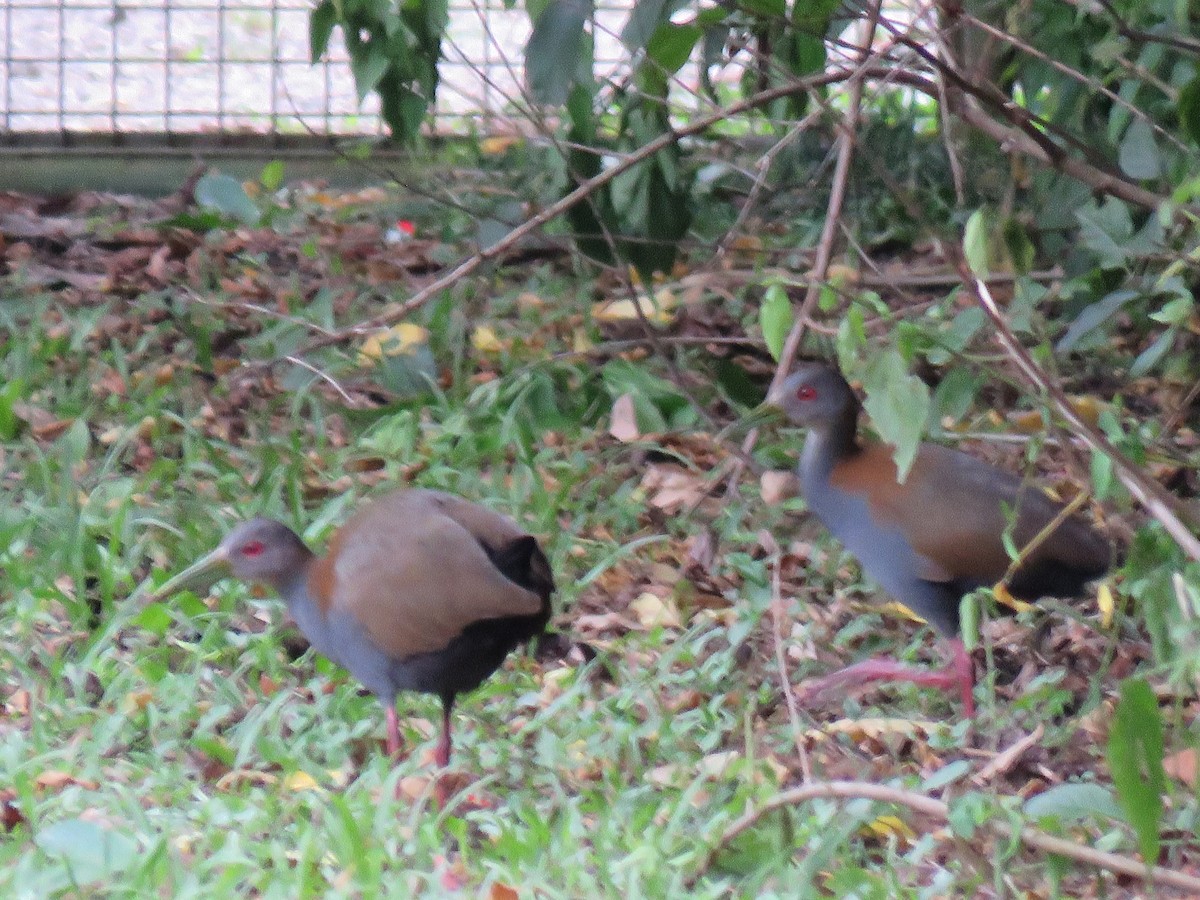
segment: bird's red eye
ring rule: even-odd
[[[260,556],[265,550],[265,545],[260,541],[249,541],[241,547],[240,551],[243,556],[252,558]]]
[[[817,396],[817,392],[816,389],[809,385],[803,385],[797,389],[795,395],[798,400],[805,402],[815,400]]]

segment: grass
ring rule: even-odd
[[[0,744],[1,787],[20,817],[0,844],[0,894],[13,897],[92,896],[132,897],[505,896],[502,885],[524,897],[957,896],[1059,882],[1038,857],[994,846],[992,869],[933,834],[927,822],[887,828],[876,803],[823,801],[773,816],[728,849],[694,886],[688,881],[730,822],[799,777],[799,754],[780,694],[768,621],[770,573],[758,531],[801,540],[785,583],[792,681],[827,670],[831,657],[890,651],[930,660],[928,635],[881,612],[836,544],[796,516],[800,501],[765,508],[749,479],[730,500],[685,517],[654,513],[643,479],[648,463],[672,457],[702,471],[704,457],[663,437],[623,445],[606,435],[612,399],[655,363],[602,365],[589,356],[554,359],[588,323],[588,286],[541,269],[519,282],[470,285],[424,315],[441,387],[424,397],[375,399],[366,409],[347,409],[323,380],[298,368],[257,384],[211,373],[291,349],[303,334],[295,325],[186,301],[172,289],[64,308],[64,297],[9,282],[0,301],[4,340],[0,504],[0,669],[6,682]],[[474,778],[469,792],[491,796],[492,809],[432,808],[428,773],[437,702],[409,695],[400,702],[409,756],[395,765],[382,755],[383,711],[351,679],[315,655],[288,656],[281,604],[231,582],[147,608],[129,599],[140,582],[157,583],[212,547],[232,524],[255,513],[280,517],[320,547],[358,501],[400,483],[448,489],[510,513],[543,540],[558,580],[557,626],[601,651],[598,663],[540,662],[521,654],[457,708],[454,769]],[[911,687],[872,691],[825,710],[826,721],[893,716],[894,731],[845,730],[805,744],[820,774],[919,786],[974,747],[992,751],[1046,721],[1045,764],[1069,776],[1105,780],[1098,750],[1078,748],[1105,697],[1069,687],[1061,660],[1053,660],[1017,702],[987,699],[973,733],[951,701]],[[361,397],[377,389],[388,374],[336,350],[314,361]],[[680,576],[691,541],[711,521],[719,546],[714,586]],[[700,423],[656,374],[650,410],[687,433]],[[648,592],[680,613],[678,624],[641,624],[629,601]],[[1087,818],[1090,839],[1132,852],[1131,835],[1114,819]],[[509,347],[498,355],[474,351],[470,333],[484,315]],[[285,280],[264,254],[228,260],[229,267],[275,283]],[[956,807],[963,817],[1024,785],[1016,779]],[[290,315],[324,319],[329,308],[292,299]],[[1196,819],[1196,802],[1183,797],[1172,813],[1179,828]],[[531,291],[554,302],[532,311],[515,300]],[[1094,884],[1084,872],[1065,871],[1063,884]],[[707,387],[702,398],[720,407],[720,388]],[[626,624],[595,621],[611,611]]]

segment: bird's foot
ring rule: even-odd
[[[970,658],[959,642],[955,647],[954,661],[942,669],[922,669],[906,666],[888,658],[874,658],[860,662],[804,685],[797,697],[803,702],[811,702],[830,692],[843,693],[852,688],[878,681],[903,681],[944,690],[959,688],[964,705],[964,713],[972,718],[975,711],[973,695],[973,666]]]

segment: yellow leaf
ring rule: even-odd
[[[893,815],[882,815],[863,827],[859,833],[866,837],[872,837],[885,840],[894,836],[903,844],[909,843],[915,838],[916,834],[903,820]]]
[[[638,312],[639,306],[647,321],[658,324],[666,324],[673,321],[678,300],[672,291],[664,287],[651,297],[639,296],[636,303],[633,299],[625,299],[598,304],[593,314],[595,320],[601,322],[612,322],[639,321],[640,317]]]
[[[298,770],[288,774],[284,777],[282,786],[286,790],[293,792],[298,792],[314,790],[321,790],[320,786],[314,778],[306,772]]]
[[[1101,615],[1101,624],[1104,629],[1108,629],[1112,627],[1115,607],[1115,602],[1110,588],[1107,582],[1102,582],[1098,588],[1097,597],[1097,602]]]
[[[364,365],[380,360],[385,356],[394,356],[411,353],[416,349],[428,343],[429,333],[426,328],[407,322],[402,322],[389,328],[382,328],[367,336],[359,352],[360,364]]]
[[[652,592],[644,592],[630,603],[630,608],[643,628],[650,629],[657,627],[672,628],[680,628],[681,622],[678,610],[673,604],[668,604]]]
[[[860,278],[860,272],[849,265],[835,263],[828,266],[826,273],[826,279],[834,288],[853,288],[858,285]]]
[[[476,326],[473,330],[471,338],[472,346],[481,353],[500,353],[507,348],[507,342],[501,341],[497,335],[495,329],[490,326]]]
[[[127,716],[143,710],[148,706],[153,698],[153,693],[148,690],[142,690],[127,693],[123,699],[122,708],[122,712]]]
[[[862,719],[842,719],[808,730],[804,736],[810,740],[822,740],[832,735],[845,734],[855,741],[860,741],[867,738],[876,739],[891,735],[897,735],[911,739],[924,738],[935,732],[946,732],[948,728],[947,724],[932,721],[897,718],[866,718]]]
[[[480,142],[479,146],[480,152],[486,155],[494,155],[502,153],[513,147],[518,145],[523,142],[523,138],[516,135],[499,135],[486,138]]]
[[[594,348],[594,343],[591,339],[586,329],[582,327],[578,327],[574,329],[572,339],[572,348],[575,353],[586,353]]]
[[[908,607],[896,601],[887,601],[879,607],[883,613],[917,623],[923,624],[927,621],[921,617]]]

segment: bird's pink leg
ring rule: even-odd
[[[443,713],[442,732],[435,750],[435,762],[439,769],[445,769],[449,764],[451,752],[451,704],[444,704]],[[436,777],[434,792],[434,799],[439,809],[445,809],[448,794],[445,773],[440,772]]]
[[[975,712],[973,693],[974,679],[973,663],[960,638],[955,638],[950,641],[953,657],[952,662],[943,668],[931,670],[913,668],[888,658],[874,658],[860,662],[833,673],[810,684],[803,693],[805,697],[811,698],[831,690],[841,691],[853,687],[877,681],[902,681],[948,690],[954,687],[959,688],[966,716],[973,717]]]
[[[399,730],[398,716],[394,705],[388,705],[385,709],[387,730],[386,749],[389,756],[393,758],[400,758],[402,745]]]
[[[439,768],[444,768],[449,765],[451,753],[451,708],[446,706],[443,710],[442,732],[435,751],[435,761]]]

